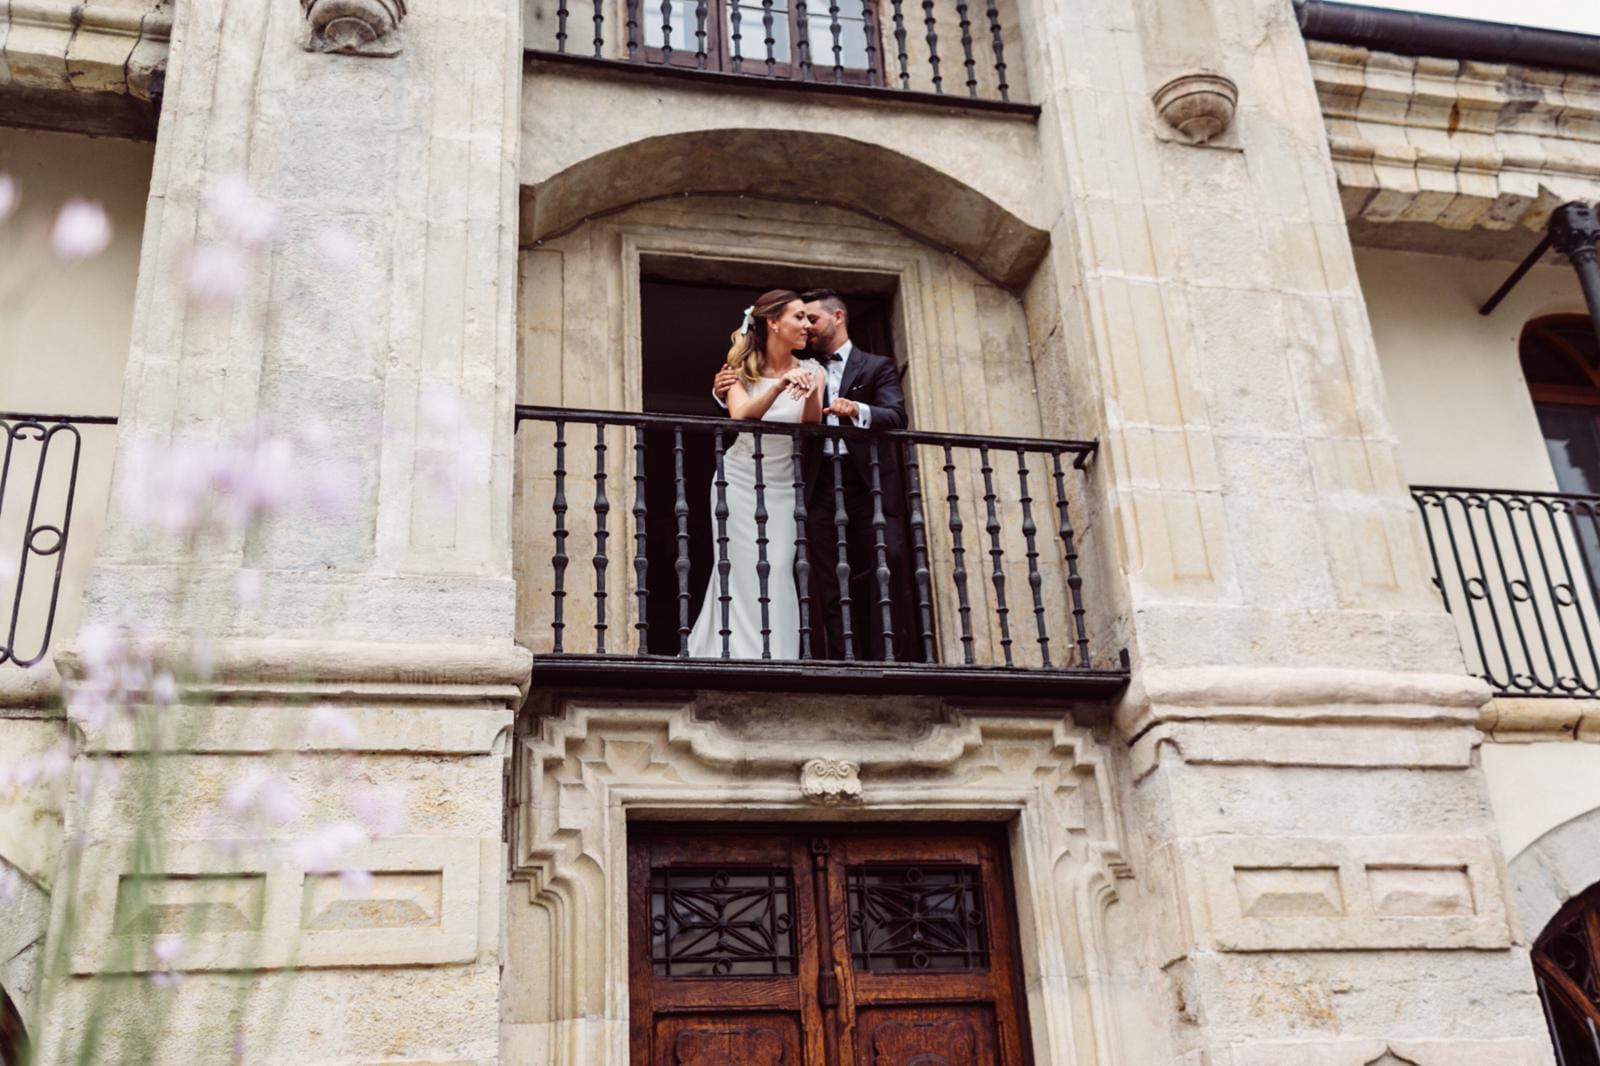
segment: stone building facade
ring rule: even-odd
[[[108,204],[113,246],[71,279],[41,276],[0,324],[0,402],[9,427],[76,424],[80,461],[62,549],[28,561],[58,582],[6,585],[0,749],[11,760],[46,750],[69,728],[61,703],[83,671],[79,624],[135,616],[159,646],[177,646],[202,613],[215,667],[168,709],[167,843],[155,872],[129,873],[141,736],[116,725],[81,732],[81,764],[127,766],[122,786],[77,796],[81,774],[0,794],[0,860],[18,888],[0,912],[0,986],[44,1062],[68,1055],[113,989],[102,1060],[125,1061],[150,997],[166,997],[152,1061],[596,1065],[631,1062],[1027,1062],[1065,1066],[1501,1066],[1556,1062],[1548,1027],[1566,993],[1534,956],[1600,878],[1595,595],[1576,576],[1587,504],[1551,460],[1551,393],[1529,393],[1531,344],[1555,328],[1581,365],[1584,294],[1564,260],[1541,260],[1492,316],[1475,314],[1563,203],[1600,200],[1600,74],[1307,40],[1288,0],[887,0],[867,6],[551,0],[14,0],[0,12],[0,166],[24,184],[16,228],[71,194]],[[694,661],[678,656],[678,631],[709,575],[710,380],[738,305],[781,281],[845,292],[866,343],[896,356],[911,412],[918,629],[900,664]],[[354,512],[179,549],[144,532],[114,487],[150,440],[224,439],[257,418],[314,418],[353,473]],[[261,842],[222,850],[215,810],[231,784],[271,760],[308,818],[336,813],[331,767],[407,795],[405,830],[351,851],[359,888]],[[284,229],[225,311],[199,305],[174,280],[209,227],[206,190],[238,174],[281,209]],[[728,892],[761,877],[765,951],[682,960],[668,931],[680,904],[732,923]],[[901,944],[871,962],[869,903],[967,916],[945,956]],[[177,982],[149,985],[156,936],[182,928]],[[1497,574],[1445,550],[1476,532],[1505,545]],[[342,710],[360,736],[305,734],[308,706]],[[33,535],[8,486],[0,518],[4,552]],[[444,393],[464,415],[443,443],[429,428],[429,398]],[[425,484],[442,460],[468,475],[446,505]],[[355,254],[336,267],[314,250],[329,227],[349,235]],[[62,958],[48,951],[74,902],[84,933]],[[1524,502],[1483,519],[1463,509],[1490,489]],[[1529,533],[1519,516],[1555,498],[1578,501]],[[239,570],[260,575],[251,604],[234,595]]]

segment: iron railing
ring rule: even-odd
[[[820,91],[889,92],[912,98],[1037,112],[1031,104],[1019,103],[1006,58],[1021,46],[999,0],[784,0],[541,0],[528,6],[526,35],[530,52],[538,58],[616,64],[703,79],[725,76],[761,79],[771,86],[796,86]]]
[[[783,688],[804,677],[807,690],[851,689],[871,674],[879,691],[977,692],[996,682],[1044,696],[1116,692],[1128,680],[1126,657],[1098,658],[1091,645],[1077,535],[1071,521],[1077,476],[1096,450],[1092,442],[733,421],[717,418],[521,406],[516,409],[524,505],[519,520],[521,585],[536,607],[521,634],[535,652],[535,676],[616,685],[651,682],[690,687]],[[849,583],[841,581],[844,652],[821,653],[823,620],[811,586],[802,441],[838,438],[868,455],[877,564],[864,592],[881,645],[853,632]],[[762,657],[740,659],[730,655],[728,509],[724,458],[736,434],[750,436],[756,471],[755,507]],[[762,488],[781,481],[794,490],[795,573],[782,576],[766,563],[770,523]],[[786,661],[771,656],[770,582],[793,579],[799,598],[799,659]],[[720,657],[692,658],[689,635],[700,590],[720,606]],[[905,573],[891,575],[884,551],[888,526],[898,520],[905,545]],[[903,508],[885,507],[884,472],[897,457],[904,477]],[[830,524],[842,559],[848,538],[843,498],[836,490]],[[842,458],[832,452],[818,459],[842,479]],[[617,543],[628,546],[627,558],[612,557]],[[770,442],[785,437],[795,444],[778,450]]]
[[[1416,485],[1411,492],[1420,509],[1434,569],[1434,581],[1456,622],[1469,668],[1501,696],[1576,697],[1600,695],[1600,601],[1595,580],[1600,574],[1600,496]]]
[[[78,488],[84,441],[79,426],[116,424],[116,417],[56,415],[0,412],[0,429],[4,435],[4,452],[0,462],[0,595],[4,608],[0,665],[34,666],[47,656],[56,620]]]

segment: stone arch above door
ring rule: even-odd
[[[1536,938],[1565,903],[1600,881],[1600,808],[1594,808],[1549,830],[1509,861],[1508,872],[1515,908],[1524,938],[1530,942]]]
[[[1029,224],[998,203],[951,175],[900,152],[856,139],[806,130],[716,129],[651,137],[596,154],[522,190],[522,238],[525,245],[546,242],[585,222],[642,203],[673,197],[716,194],[846,209],[893,227],[927,245],[955,254],[991,282],[1014,291],[1021,290],[1041,262],[1049,245],[1049,233]]]

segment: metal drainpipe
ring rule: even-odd
[[[1595,246],[1600,237],[1600,221],[1591,205],[1575,201],[1563,205],[1554,211],[1548,225],[1548,232],[1553,246],[1568,258],[1576,272],[1589,311],[1598,344],[1600,342],[1600,250]]]

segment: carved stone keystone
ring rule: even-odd
[[[1203,144],[1225,131],[1233,120],[1238,94],[1236,85],[1228,78],[1218,74],[1196,72],[1181,75],[1169,81],[1156,90],[1152,97],[1157,112],[1163,121],[1191,143]]]
[[[819,758],[807,761],[801,768],[801,792],[806,798],[827,804],[833,804],[860,801],[862,793],[858,764],[850,761]]]
[[[402,51],[398,30],[407,10],[405,0],[301,0],[303,11],[310,25],[310,34],[306,44],[307,50],[340,54],[387,57]]]

